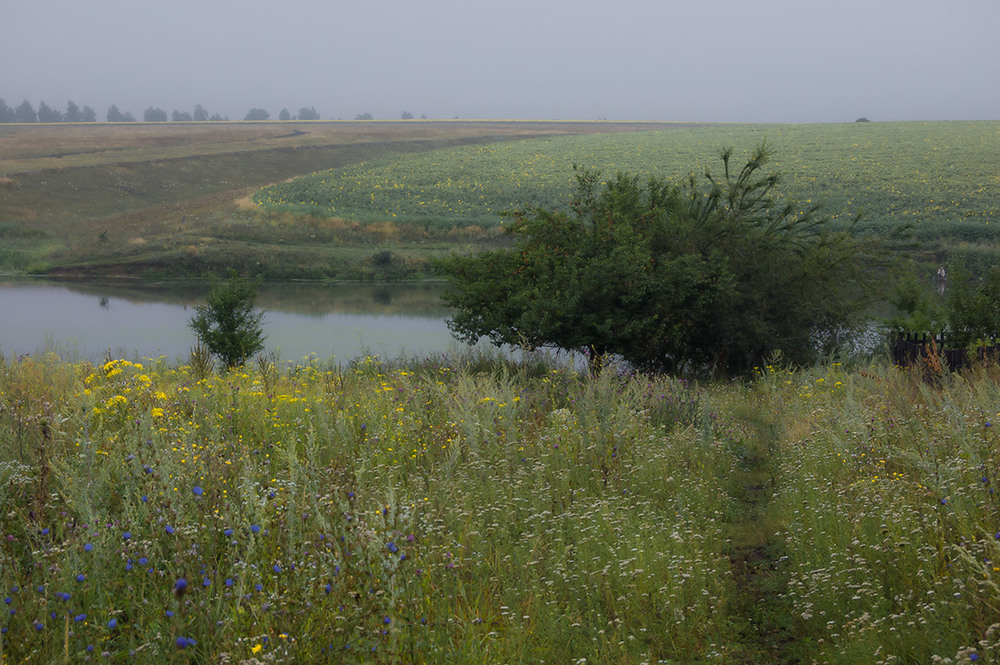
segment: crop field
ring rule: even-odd
[[[3,125],[0,129],[0,271],[51,275],[196,278],[211,272],[224,272],[233,265],[250,266],[266,278],[371,278],[370,256],[381,251],[396,251],[402,258],[391,277],[412,276],[411,263],[426,264],[426,254],[441,250],[441,238],[430,239],[436,246],[414,248],[412,234],[369,228],[258,214],[242,203],[258,188],[299,175],[410,152],[537,137],[599,132],[626,132],[687,125],[660,123],[489,121],[376,121],[360,122],[312,121],[305,122],[111,123]]]
[[[764,140],[774,149],[773,168],[784,176],[784,194],[805,204],[823,201],[833,219],[850,220],[863,212],[863,228],[879,233],[903,223],[912,224],[920,240],[944,238],[969,242],[994,242],[1000,230],[1000,174],[995,165],[1000,148],[1000,122],[948,122],[944,123],[859,123],[828,125],[767,125],[703,126],[652,132],[547,138],[492,145],[469,146],[380,160],[298,178],[260,191],[253,198],[263,208],[367,220],[393,220],[439,225],[497,225],[503,213],[531,205],[566,209],[575,181],[573,165],[611,175],[619,171],[682,179],[692,173],[700,177],[707,168],[720,177],[719,149],[730,145],[743,155]]]
[[[825,663],[996,662],[1000,657],[1000,494],[996,367],[927,383],[920,374],[877,365],[849,369],[836,364],[800,372],[767,366],[749,384],[701,384],[608,371],[595,379],[540,361],[357,358],[350,366],[259,363],[226,373],[158,360],[73,364],[40,355],[0,363],[0,587],[0,662],[275,662]]]

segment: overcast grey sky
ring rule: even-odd
[[[232,119],[241,119],[251,107],[265,108],[275,119],[281,108],[315,107],[323,118],[350,118],[368,111],[378,118],[398,118],[403,110],[428,117],[799,122],[843,122],[864,116],[874,120],[1000,119],[1000,0],[659,0],[269,0],[0,0],[0,97],[13,107],[25,100],[65,110],[67,99],[93,107],[102,121],[110,103],[140,119],[147,106],[191,111],[195,104]]]

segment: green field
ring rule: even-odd
[[[391,220],[435,226],[496,225],[502,213],[532,205],[565,209],[575,182],[573,164],[611,176],[619,171],[678,179],[720,168],[718,150],[731,145],[744,154],[765,139],[776,153],[772,168],[785,176],[783,194],[804,203],[823,201],[833,219],[849,220],[863,212],[863,228],[880,234],[901,223],[911,223],[923,241],[995,242],[1000,231],[1000,172],[996,167],[996,155],[1000,149],[1000,122],[955,123],[860,123],[825,125],[772,125],[706,126],[638,133],[551,138],[483,146],[469,146],[386,159],[298,178],[258,192],[253,199],[266,210],[288,210],[366,220]]]
[[[348,366],[265,363],[218,375],[201,366],[113,359],[98,367],[39,356],[0,362],[0,599],[0,658],[3,662],[254,663],[513,663],[864,663],[997,662],[1000,652],[996,621],[1000,600],[1000,441],[996,432],[1000,396],[995,365],[927,383],[921,373],[877,365],[848,368],[835,364],[800,372],[765,366],[749,382],[702,384],[609,371],[593,379],[538,361],[357,359]]]
[[[0,271],[66,276],[100,276],[161,278],[201,278],[237,267],[269,279],[395,279],[427,275],[427,256],[447,250],[455,240],[386,226],[334,222],[279,214],[259,214],[246,200],[257,188],[302,174],[412,152],[546,136],[600,132],[626,132],[673,125],[656,123],[473,121],[207,123],[112,123],[0,125]],[[373,257],[392,251],[395,261],[373,263]]]
[[[925,257],[938,262],[962,254],[991,262],[996,256],[1000,182],[994,159],[1000,148],[1000,122],[860,123],[825,125],[710,125],[660,123],[471,121],[164,123],[57,125],[5,125],[0,128],[0,271],[58,276],[112,276],[150,279],[199,278],[235,267],[268,279],[424,279],[430,277],[429,259],[443,253],[489,247],[500,241],[499,213],[531,204],[565,208],[573,181],[573,163],[601,170],[657,173],[677,178],[718,166],[717,150],[730,145],[743,154],[765,139],[775,150],[774,168],[784,173],[783,194],[806,203],[823,200],[833,218],[847,220],[862,211],[862,229],[880,233],[904,221],[912,224]]]

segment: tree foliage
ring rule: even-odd
[[[472,256],[452,256],[436,264],[451,283],[444,301],[455,310],[449,325],[458,338],[471,342],[487,336],[493,343],[590,351],[594,360],[617,354],[636,367],[653,371],[738,373],[749,370],[776,351],[795,363],[806,363],[839,344],[862,321],[864,269],[873,247],[831,224],[815,205],[803,209],[793,202],[779,203],[777,174],[763,172],[771,152],[762,143],[739,170],[732,170],[732,150],[722,151],[723,177],[691,178],[679,185],[652,177],[645,183],[623,172],[603,183],[598,173],[579,172],[577,191],[570,212],[535,208],[516,215],[506,230],[515,246]]]
[[[148,107],[144,112],[143,118],[145,122],[166,122],[168,118],[167,112],[161,108]]]
[[[239,366],[264,347],[264,336],[261,325],[264,313],[253,309],[256,296],[256,283],[234,274],[224,282],[214,281],[205,304],[197,307],[195,315],[188,324],[203,344],[229,367]]]
[[[299,120],[319,120],[320,116],[314,107],[304,107],[299,110],[297,118]]]
[[[265,121],[270,119],[270,114],[266,110],[259,108],[251,108],[248,112],[244,119],[246,121]]]

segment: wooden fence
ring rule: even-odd
[[[893,338],[891,345],[893,360],[897,365],[906,366],[917,362],[922,358],[929,359],[933,356],[935,360],[943,363],[948,369],[959,370],[970,365],[971,360],[967,348],[949,348],[948,337],[945,333],[897,333]],[[975,359],[980,362],[991,360],[996,361],[1000,355],[1000,345],[994,337],[990,343],[979,346],[975,351]]]

